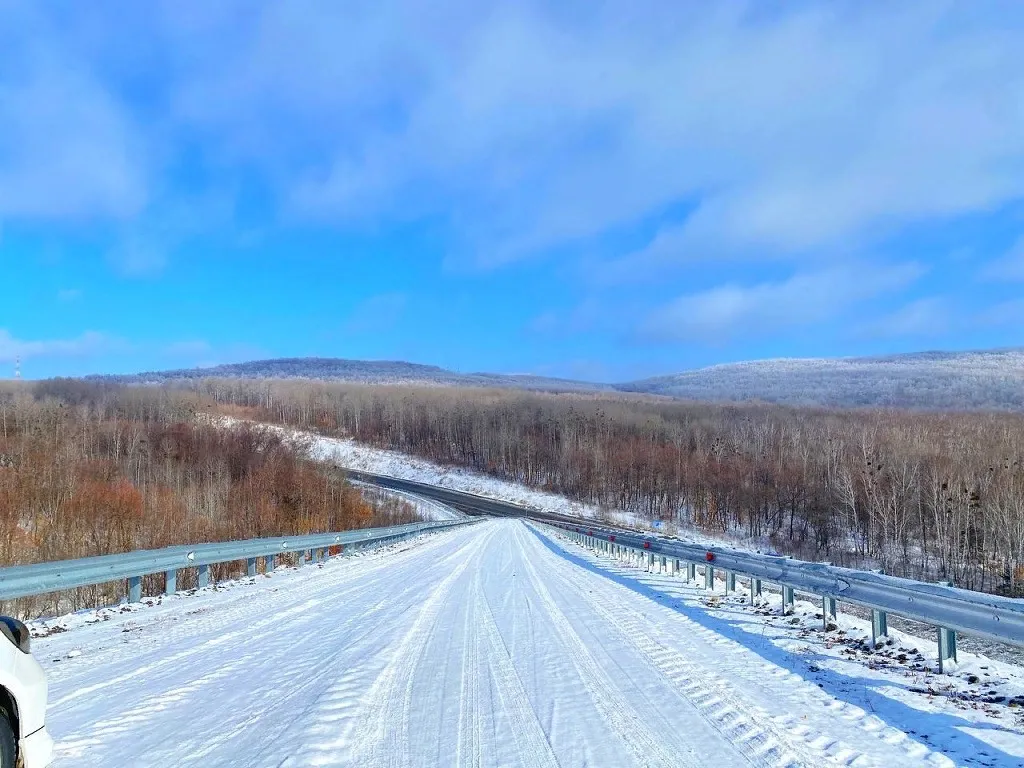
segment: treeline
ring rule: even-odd
[[[131,388],[57,380],[35,384],[0,385],[0,565],[73,558],[188,543],[307,533],[400,523],[415,519],[412,508],[404,504],[368,504],[355,489],[270,432],[244,426],[226,429],[195,417],[211,406],[195,393],[154,388]],[[102,603],[102,590],[85,590],[70,607]]]
[[[786,553],[848,565],[878,567],[889,573],[917,578],[950,580],[967,588],[1021,594],[1024,575],[1024,417],[1011,414],[802,409],[765,405],[717,405],[598,395],[557,395],[489,390],[363,386],[308,382],[209,380],[195,385],[196,391],[243,415],[356,439],[561,493],[584,502],[765,542]]]

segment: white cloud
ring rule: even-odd
[[[267,6],[243,17],[225,12],[184,28],[174,43],[198,62],[177,88],[179,114],[223,149],[268,167],[297,212],[332,219],[353,216],[400,217],[430,210],[453,214],[466,248],[481,262],[500,263],[636,221],[684,198],[699,203],[668,257],[725,249],[806,251],[852,239],[862,240],[910,222],[991,210],[1024,194],[1024,82],[1021,6],[1004,1],[981,13],[970,7],[921,1],[897,5],[846,3],[765,9],[755,2],[668,4],[638,8],[635,3],[615,2],[558,12],[541,3],[448,3],[441,14],[434,3],[402,2],[350,8],[309,2]]]
[[[14,337],[6,329],[0,329],[0,361],[7,363],[13,362],[18,357],[24,361],[35,358],[59,359],[89,357],[109,353],[127,351],[131,346],[126,342],[99,332],[88,331],[75,338],[67,339],[35,340],[21,340]]]
[[[650,313],[636,329],[640,336],[654,341],[698,341],[712,345],[732,341],[739,335],[755,337],[782,330],[806,327],[834,319],[861,303],[877,296],[902,289],[922,275],[924,269],[915,263],[894,266],[860,265],[853,267],[838,267],[811,273],[799,273],[784,281],[762,283],[751,286],[728,284],[698,293],[686,295]]]
[[[0,67],[0,207],[0,218],[65,220],[95,217],[129,217],[142,209],[147,198],[146,165],[138,135],[127,107],[106,87],[87,59],[64,42],[59,20],[52,24],[30,4],[6,3],[0,9],[0,44],[5,59]]]
[[[618,312],[610,312],[604,303],[595,298],[591,297],[570,310],[563,312],[552,310],[546,310],[534,317],[527,327],[532,332],[547,335],[573,335],[605,326],[614,325],[620,322],[617,318]],[[625,309],[620,302],[619,311]]]
[[[1021,237],[1003,256],[985,265],[981,271],[980,276],[983,280],[1000,281],[1024,281],[1024,237]]]
[[[992,211],[1024,198],[1024,65],[1024,6],[1009,0],[978,6],[917,0],[898,4],[765,4],[752,0],[639,4],[625,0],[555,6],[537,1],[403,0],[341,4],[319,0],[269,3],[229,0],[201,7],[169,2],[113,20],[94,8],[69,7],[46,23],[30,2],[6,3],[5,74],[0,77],[0,141],[0,217],[131,216],[180,180],[173,173],[194,163],[214,178],[267,186],[275,203],[296,217],[344,227],[436,215],[450,225],[459,258],[495,266],[653,220],[669,207],[690,202],[694,215],[673,224],[621,266],[622,275],[656,274],[680,261],[728,256],[820,259],[826,254],[863,252],[864,245],[908,224]],[[152,268],[154,246],[146,242],[124,258],[129,267]]]
[[[933,296],[911,301],[894,312],[866,325],[859,330],[861,335],[872,337],[925,337],[940,336],[948,331],[955,325],[964,325],[968,318],[961,312],[945,297]]]
[[[234,343],[215,345],[203,339],[174,341],[158,347],[159,361],[158,368],[188,368],[192,367],[205,368],[225,364],[269,358],[270,354],[263,348],[252,344]]]
[[[973,319],[975,324],[983,328],[1002,327],[1013,328],[1019,330],[1024,324],[1024,299],[1013,299],[994,303],[978,312]]]

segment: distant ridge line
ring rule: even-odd
[[[1024,348],[1011,348],[956,352],[934,350],[901,354],[835,358],[783,358],[722,364],[620,384],[598,383],[527,374],[460,373],[436,366],[402,361],[373,361],[318,357],[270,359],[197,368],[85,378],[122,383],[154,383],[211,378],[304,379],[385,385],[396,384],[429,384],[443,386],[492,387],[551,392],[636,393],[690,400],[724,402],[760,401],[792,405],[838,407],[884,407],[944,410],[1024,410]]]

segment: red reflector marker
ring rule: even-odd
[[[644,547],[645,549],[649,549],[650,547],[650,543],[649,541],[645,541],[644,543]]]
[[[714,561],[715,557],[714,553],[710,551],[706,553],[706,561],[710,562]]]
[[[617,538],[613,535],[609,536],[609,542],[614,542],[616,539]]]

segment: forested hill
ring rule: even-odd
[[[1024,411],[1024,349],[961,352],[931,352],[873,357],[820,359],[780,359],[726,364],[623,384],[604,384],[538,376],[456,372],[434,366],[394,361],[362,361],[327,358],[295,358],[258,361],[212,367],[97,378],[125,383],[155,383],[204,378],[311,379],[373,384],[417,384],[508,388],[562,392],[622,391],[705,401],[761,401],[795,405],[851,407],[890,407],[932,409],[996,409]]]
[[[1024,349],[948,353],[932,352],[875,357],[820,359],[778,359],[722,365],[626,384],[621,389],[694,400],[744,401],[755,400],[796,405],[901,407],[933,409],[995,409],[1024,410]]]
[[[370,361],[309,357],[264,360],[202,368],[185,369],[116,376],[98,376],[89,378],[133,384],[144,383],[164,383],[176,380],[190,380],[208,378],[281,379],[288,378],[338,381],[373,384],[423,384],[445,386],[495,387],[551,391],[605,391],[615,389],[608,385],[530,375],[510,375],[479,373],[464,374],[434,366],[398,361]]]

